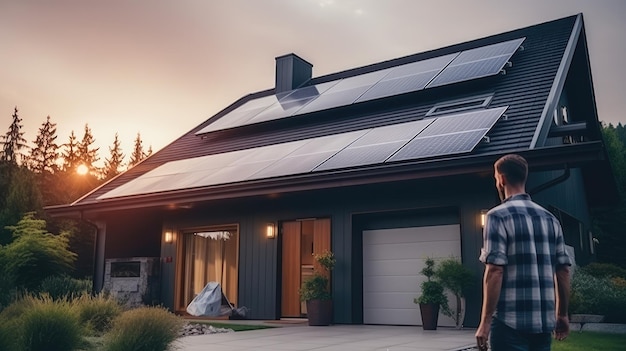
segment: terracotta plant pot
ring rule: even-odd
[[[307,310],[308,324],[311,326],[327,326],[331,324],[332,320],[332,300],[306,300]]]
[[[422,321],[423,330],[435,330],[437,329],[439,309],[439,304],[420,304],[420,309]]]

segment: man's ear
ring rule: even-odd
[[[499,183],[503,186],[507,185],[507,181],[505,175],[500,173],[497,173],[496,176],[498,179]]]

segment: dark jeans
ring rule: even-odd
[[[550,351],[552,338],[551,333],[527,333],[519,332],[509,327],[502,322],[495,318],[494,318],[492,322],[491,328],[490,343],[492,351]]]

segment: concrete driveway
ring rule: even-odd
[[[435,331],[424,331],[421,327],[409,326],[337,325],[325,327],[314,327],[302,325],[248,331],[184,337],[176,341],[176,345],[180,351],[204,351],[217,350],[221,351],[266,350],[295,350],[340,351],[358,350],[371,351],[460,350],[467,349],[475,344],[474,329],[465,329],[459,330],[452,328],[440,327]]]

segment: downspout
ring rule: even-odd
[[[565,167],[564,172],[562,175],[558,177],[548,181],[535,187],[529,191],[527,191],[528,194],[532,196],[533,195],[547,189],[559,184],[567,180],[570,176],[570,169],[568,164],[566,164]]]
[[[83,215],[83,211],[80,211],[80,221],[85,223],[95,229],[95,236],[93,248],[93,262],[92,285],[92,294],[95,295],[102,291],[103,286],[104,282],[104,269],[103,265],[99,265],[100,261],[104,262],[104,245],[103,247],[105,234],[100,234],[100,227],[95,223],[89,221],[85,219]]]

